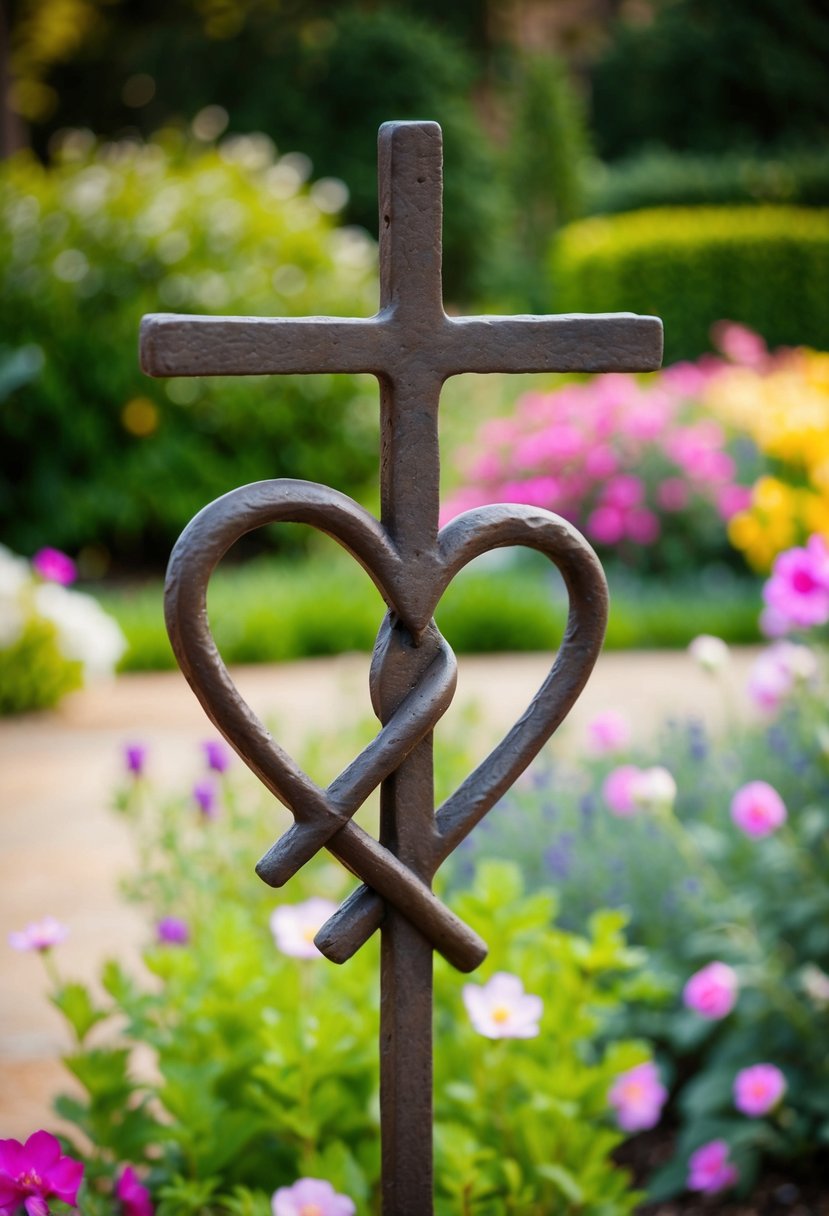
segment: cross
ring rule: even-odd
[[[381,522],[396,548],[411,580],[412,619],[418,619],[417,601],[429,606],[438,571],[439,462],[438,409],[444,380],[459,373],[653,371],[661,365],[662,327],[658,318],[628,314],[447,317],[442,300],[442,135],[434,122],[389,122],[379,131],[380,309],[373,318],[280,318],[155,315],[142,319],[141,369],[153,376],[250,375],[312,373],[372,373],[379,379],[381,418]],[[432,945],[396,907],[386,906],[381,929],[381,1113],[384,1216],[428,1216],[433,1210],[432,1141]],[[436,866],[432,739],[430,731],[381,785],[381,841],[418,878],[430,886]],[[377,681],[379,714],[384,723],[421,674],[420,637],[407,635],[391,620],[385,639],[390,676]]]

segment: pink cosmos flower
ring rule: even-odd
[[[117,1181],[115,1189],[115,1195],[120,1201],[120,1216],[154,1216],[154,1209],[149,1191],[140,1181],[136,1172],[130,1165],[124,1167]]]
[[[221,739],[205,741],[202,746],[208,766],[211,770],[220,774],[224,773],[229,766],[231,757],[230,749]]]
[[[659,1121],[662,1109],[668,1097],[668,1092],[661,1082],[658,1071],[653,1062],[646,1062],[618,1075],[608,1095],[608,1102],[616,1111],[617,1123],[622,1130],[632,1133],[654,1127]]]
[[[742,1113],[750,1117],[761,1117],[777,1106],[786,1090],[786,1080],[784,1074],[774,1064],[759,1063],[741,1070],[737,1075],[734,1084],[734,1102],[737,1109]]]
[[[24,1144],[14,1139],[0,1140],[0,1212],[12,1216],[22,1208],[28,1216],[49,1216],[48,1199],[54,1198],[71,1206],[75,1206],[84,1171],[83,1163],[62,1155],[59,1141],[45,1130],[39,1130],[29,1137]]]
[[[619,817],[629,817],[635,814],[638,808],[634,796],[636,784],[641,774],[641,770],[635,765],[623,765],[611,771],[605,779],[602,786],[602,795],[611,813]]]
[[[543,1002],[539,996],[526,993],[519,977],[505,972],[496,972],[485,985],[467,984],[462,988],[462,996],[467,1013],[474,1029],[479,1033],[491,1039],[536,1037],[539,1032],[539,1023],[543,1010]]]
[[[159,919],[156,926],[156,935],[158,943],[164,945],[187,945],[190,939],[190,931],[186,921],[177,917],[170,916]]]
[[[732,820],[747,836],[760,839],[774,833],[787,820],[787,810],[779,793],[770,785],[763,781],[752,781],[740,788],[733,797],[730,810]]]
[[[8,938],[10,946],[17,951],[33,951],[44,952],[63,942],[69,935],[69,929],[53,917],[45,917],[39,921],[30,923],[21,931],[10,933]]]
[[[34,569],[41,578],[64,586],[69,585],[75,581],[77,572],[75,562],[61,551],[50,547],[46,547],[39,550],[32,558],[32,565]]]
[[[289,1187],[279,1188],[272,1197],[272,1206],[273,1216],[355,1216],[356,1206],[350,1198],[335,1191],[329,1182],[312,1178],[302,1178]]]
[[[735,1184],[738,1179],[738,1170],[729,1160],[729,1146],[725,1140],[714,1140],[702,1146],[692,1154],[689,1160],[689,1169],[687,1184],[689,1190],[709,1194],[715,1194]]]
[[[589,747],[592,753],[597,755],[608,754],[619,750],[627,746],[630,740],[630,729],[627,719],[616,711],[611,709],[598,713],[586,726]]]
[[[718,1020],[726,1016],[733,1008],[737,1000],[739,988],[738,978],[734,970],[724,962],[714,961],[692,975],[686,983],[683,990],[683,1001],[685,1006],[708,1020]]]
[[[321,958],[321,953],[314,944],[314,938],[321,927],[337,909],[337,905],[325,898],[313,897],[302,903],[294,905],[281,905],[274,910],[270,918],[270,927],[277,946],[284,954],[301,959]]]
[[[790,549],[778,555],[773,564],[771,576],[764,586],[763,595],[765,602],[778,621],[786,621],[789,628],[809,628],[829,622],[829,550],[822,536],[813,534],[804,547]]]

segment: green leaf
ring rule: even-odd
[[[83,1042],[89,1032],[95,1025],[108,1017],[107,1011],[95,1008],[87,988],[79,983],[74,982],[63,985],[51,998],[52,1002],[64,1016],[72,1027],[79,1044]]]
[[[572,1203],[581,1205],[585,1199],[584,1191],[572,1173],[562,1165],[556,1164],[543,1164],[536,1167],[536,1171],[540,1176],[553,1183],[564,1197]]]

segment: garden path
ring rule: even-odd
[[[73,695],[57,711],[0,721],[0,1136],[23,1136],[40,1127],[58,1127],[48,1107],[52,1093],[69,1087],[57,1057],[66,1047],[62,1024],[44,998],[46,983],[37,959],[11,951],[7,933],[48,914],[70,925],[71,935],[59,951],[59,966],[66,976],[91,979],[103,959],[116,956],[135,968],[148,933],[136,910],[120,901],[116,884],[131,862],[127,828],[109,809],[112,791],[123,778],[122,747],[137,740],[149,746],[152,777],[172,789],[186,789],[200,766],[199,741],[216,735],[179,673],[128,675]],[[588,687],[560,733],[563,746],[580,746],[587,721],[601,709],[613,708],[627,714],[639,739],[649,735],[666,716],[701,716],[714,731],[722,725],[728,704],[748,706],[742,692],[755,649],[734,651],[729,677],[735,696],[723,698],[721,685],[698,669],[683,652],[608,653],[602,656]],[[280,741],[296,752],[308,731],[324,731],[369,713],[365,655],[348,655],[337,658],[240,669],[233,673],[243,694],[260,715],[277,724]],[[456,718],[471,701],[479,708],[477,734],[482,754],[522,711],[547,670],[547,655],[469,656],[460,661],[459,694],[446,719]]]

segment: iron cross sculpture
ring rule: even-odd
[[[662,327],[659,318],[626,314],[449,318],[442,302],[442,136],[434,122],[389,122],[379,131],[380,309],[373,318],[279,318],[154,315],[142,319],[141,368],[152,376],[372,373],[379,379],[381,418],[381,521],[343,494],[315,483],[286,479],[255,483],[225,494],[194,517],[172,551],[164,611],[177,660],[211,720],[267,788],[292,811],[294,823],[256,866],[264,881],[279,887],[324,847],[364,882],[319,932],[315,944],[332,961],[345,962],[377,929],[381,930],[381,1108],[383,1216],[429,1216],[433,1211],[432,1140],[432,953],[435,948],[460,970],[471,971],[486,957],[486,944],[431,893],[432,878],[442,862],[507,790],[559,725],[583,689],[603,641],[607,612],[604,574],[591,548],[568,523],[547,511],[522,505],[493,505],[464,513],[439,531],[438,404],[443,381],[460,373],[654,371],[661,363]],[[213,643],[206,612],[207,581],[220,558],[245,532],[278,521],[307,523],[331,535],[363,565],[389,606],[375,646],[370,675],[371,700],[382,726],[374,741],[323,791],[279,747],[239,695]],[[560,569],[571,601],[566,632],[554,665],[523,717],[439,809],[434,810],[432,729],[453,698],[456,676],[455,657],[432,620],[436,604],[456,571],[486,550],[514,544],[540,550]],[[353,822],[353,815],[376,786],[381,784],[381,826],[379,842]]]

